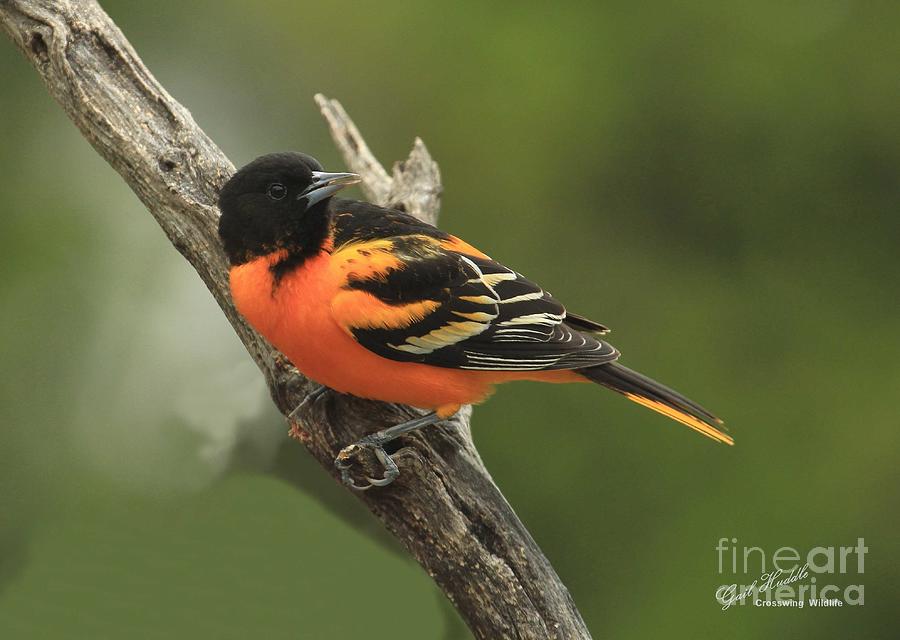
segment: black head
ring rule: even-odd
[[[359,182],[359,177],[349,173],[324,173],[318,160],[296,151],[263,155],[240,169],[224,186],[219,197],[220,218],[219,231],[227,255],[232,265],[240,264],[279,249],[301,249],[315,243],[316,250],[323,239],[329,222],[328,202],[333,194],[346,186]]]

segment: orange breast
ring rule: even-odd
[[[286,276],[275,287],[270,267],[281,255],[273,254],[233,268],[230,273],[231,291],[237,308],[250,324],[278,349],[307,377],[338,391],[362,397],[432,409],[442,409],[443,414],[452,413],[458,405],[483,401],[497,383],[517,379],[541,380],[551,382],[570,382],[584,379],[570,372],[495,372],[448,369],[421,364],[395,361],[376,355],[360,345],[333,320],[331,304],[344,290],[341,270],[331,263],[331,254],[323,252]]]

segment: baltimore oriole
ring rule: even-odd
[[[219,231],[230,265],[230,287],[238,311],[308,378],[339,392],[431,410],[426,416],[375,433],[343,450],[336,460],[345,482],[358,488],[389,484],[400,472],[381,446],[401,434],[454,415],[461,405],[483,402],[498,383],[516,380],[554,382],[596,382],[722,443],[733,444],[732,438],[717,428],[723,422],[696,403],[665,386],[617,363],[619,351],[598,337],[609,331],[603,325],[569,312],[543,289],[460,239],[400,211],[332,196],[343,187],[360,181],[353,173],[325,173],[318,161],[307,155],[293,152],[263,155],[238,171],[221,190]],[[383,479],[368,478],[369,486],[357,487],[349,475],[350,459],[357,448],[371,448],[385,466]]]

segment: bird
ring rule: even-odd
[[[401,472],[383,445],[404,433],[451,418],[463,405],[483,403],[500,383],[523,380],[553,383],[596,383],[685,425],[718,442],[731,445],[735,440],[723,430],[723,421],[697,403],[658,382],[619,363],[620,352],[604,339],[608,327],[568,310],[540,286],[461,239],[397,209],[337,197],[335,193],[361,180],[357,174],[325,172],[317,159],[298,151],[265,154],[240,169],[227,181],[219,193],[219,233],[228,263],[231,296],[238,312],[306,377],[320,385],[290,415],[294,418],[329,390],[380,401],[404,404],[427,411],[423,416],[377,431],[342,449],[334,460],[344,482],[357,490],[389,485]],[[365,449],[374,454],[383,466],[382,478],[365,477],[365,484],[357,484],[351,472],[353,459]]]

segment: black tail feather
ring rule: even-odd
[[[733,445],[733,438],[720,430],[722,421],[706,409],[679,393],[652,379],[615,362],[578,370],[582,375],[595,382],[624,395],[634,401],[684,424],[715,440]]]

